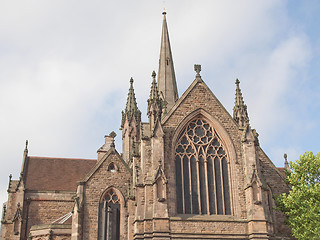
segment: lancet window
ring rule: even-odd
[[[230,195],[228,165],[227,162],[228,157],[222,142],[215,130],[202,116],[198,116],[187,124],[179,136],[175,149],[176,183],[177,205],[177,214],[214,214],[231,215]]]
[[[101,202],[100,200],[99,207],[99,228],[98,226],[99,232],[99,240],[119,240],[120,238],[120,202],[119,198],[113,189],[110,189],[105,195]]]

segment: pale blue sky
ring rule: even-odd
[[[118,134],[116,144],[120,152],[121,138],[120,126],[121,112],[125,106],[130,77],[134,78],[138,105],[146,122],[146,104],[151,84],[151,73],[158,70],[163,1],[148,0],[122,1],[31,0],[27,1],[0,1],[0,110],[2,114],[0,121],[0,202],[6,201],[8,177],[11,172],[16,180],[19,176],[25,140],[29,138],[29,154],[34,156],[96,158],[96,150],[104,143],[104,135],[114,131]],[[166,1],[167,18],[179,92],[180,97],[194,79],[193,64],[201,64],[203,80],[231,114],[234,102],[235,79],[239,78],[251,125],[258,132],[261,146],[276,166],[283,166],[283,153],[288,153],[289,160],[296,160],[306,149],[319,153],[320,91],[320,37],[319,22],[320,2],[316,0],[302,1],[254,0],[226,1],[199,0],[195,1]]]

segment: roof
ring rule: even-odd
[[[28,157],[28,161],[25,184],[26,189],[31,190],[43,191],[47,190],[64,191],[76,191],[77,187],[77,182],[81,180],[85,177],[88,172],[92,169],[97,162],[97,160],[87,159],[58,158],[40,157],[32,157]]]
[[[279,167],[277,168],[284,178],[286,178],[285,169],[284,167]]]

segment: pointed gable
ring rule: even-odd
[[[162,124],[164,127],[177,128],[178,124],[182,122],[185,118],[193,113],[198,110],[201,109],[216,119],[227,132],[234,142],[240,143],[240,132],[236,123],[231,116],[216,97],[201,78],[201,77],[198,71],[196,78],[185,92],[168,113],[162,120]]]
[[[111,147],[105,155],[105,156],[101,158],[101,160],[96,163],[96,164],[87,174],[82,180],[83,182],[87,182],[88,181],[102,168],[106,170],[108,172],[112,172],[110,168],[110,164],[116,165],[115,166],[114,170],[118,171],[122,171],[122,175],[124,170],[125,171],[131,174],[131,170],[127,164],[121,157],[114,147]],[[103,169],[102,172],[104,172]]]

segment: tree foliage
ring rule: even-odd
[[[290,162],[290,167],[291,171],[286,171],[287,176],[286,180],[291,188],[288,194],[284,193],[276,198],[278,209],[285,213],[287,219],[287,223],[291,229],[294,237],[303,240],[307,240],[320,239],[320,152],[316,156],[311,152],[307,152],[299,157],[301,158],[295,162]]]

